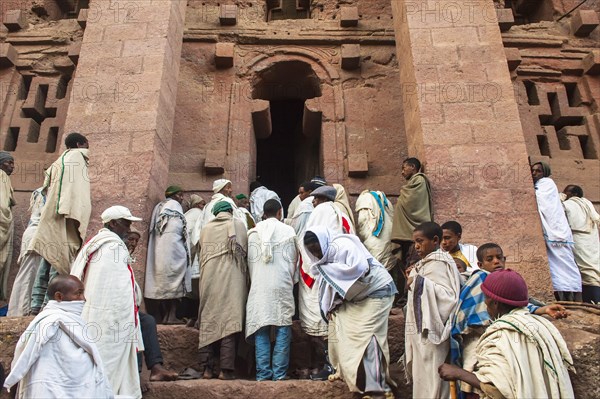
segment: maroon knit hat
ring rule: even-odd
[[[482,284],[481,288],[485,295],[490,298],[504,304],[521,307],[528,305],[528,288],[522,276],[516,272],[510,269],[506,269],[499,271],[490,273]]]

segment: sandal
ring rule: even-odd
[[[190,367],[183,369],[179,374],[178,377],[179,380],[189,380],[198,379],[202,378],[202,374],[194,369]]]

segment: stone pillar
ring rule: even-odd
[[[125,2],[102,0],[91,0],[64,131],[65,135],[76,130],[87,136],[90,143],[90,172],[93,210],[88,231],[88,237],[96,233],[101,226],[99,217],[103,210],[112,205],[125,205],[145,220],[133,225],[142,232],[141,247],[146,242],[148,222],[154,205],[164,198],[164,191],[168,184],[168,168],[171,149],[176,95],[183,35],[186,2],[178,0],[129,0]],[[143,270],[136,270],[138,283],[144,281]],[[145,248],[137,253],[138,259],[145,259]],[[144,261],[138,263],[138,267],[145,265]]]
[[[393,0],[392,5],[401,80],[405,122],[410,154],[423,160],[432,184],[436,223],[455,220],[463,225],[463,242],[478,244],[491,241],[501,245],[508,260],[507,266],[518,270],[527,280],[532,294],[548,297],[552,289],[541,227],[537,209],[524,138],[495,10],[491,0],[477,0],[464,2],[421,0]]]

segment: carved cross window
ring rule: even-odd
[[[309,0],[267,0],[267,7],[268,11],[267,16],[267,21],[294,19],[308,19],[310,16],[310,12],[309,8],[310,2]]]

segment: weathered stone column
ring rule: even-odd
[[[501,244],[508,259],[508,266],[517,270],[526,278],[532,294],[548,296],[551,286],[544,241],[537,210],[525,143],[493,2],[489,0],[462,1],[392,0],[406,130],[410,155],[419,157],[426,165],[426,171],[432,181],[435,209],[435,220],[440,223],[457,219],[463,226],[463,241],[479,244],[490,241]]]
[[[90,6],[65,126],[65,134],[76,130],[87,136],[90,143],[90,173],[93,211],[88,236],[95,234],[100,226],[99,216],[106,207],[119,204],[129,207],[133,213],[144,218],[144,223],[138,223],[136,227],[142,231],[142,245],[147,238],[146,228],[154,205],[164,197],[164,191],[168,183],[168,168],[171,148],[176,94],[183,34],[186,1],[174,0],[129,0],[125,1],[91,0]],[[143,270],[136,270],[138,282],[144,282]],[[145,249],[137,257],[145,260]]]

